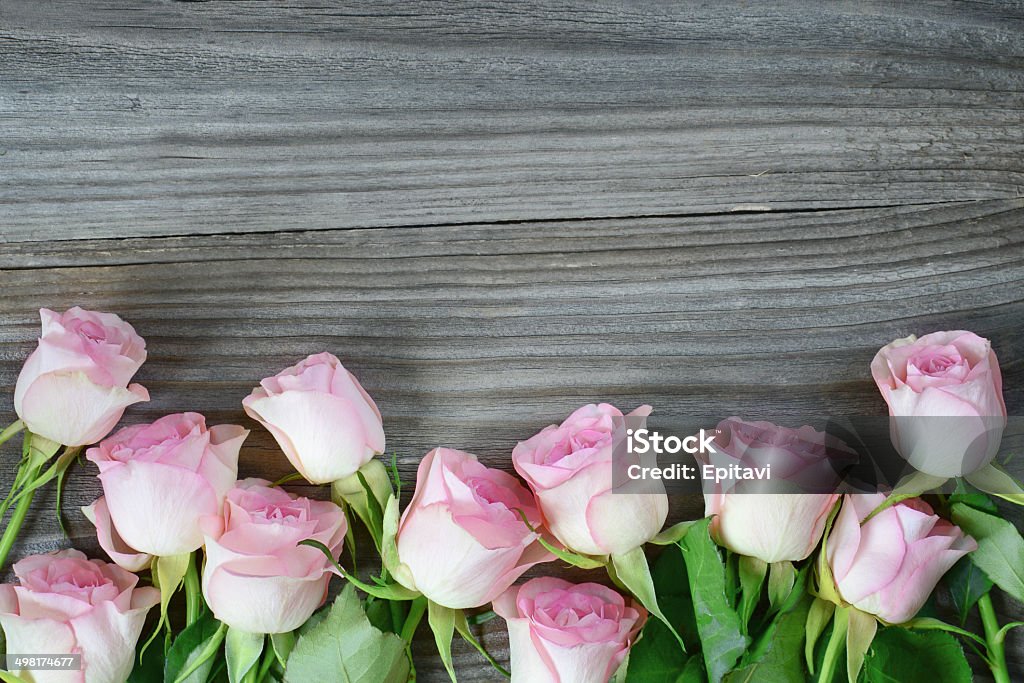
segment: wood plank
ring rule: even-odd
[[[0,177],[0,238],[8,241],[233,233],[559,219],[862,207],[1018,198],[1023,185],[1024,11],[1018,3],[779,3],[772,6],[546,2],[406,3],[401,11],[382,12],[377,2],[346,3],[344,8],[298,2],[156,3],[6,0],[0,20]]]
[[[883,410],[867,369],[877,347],[906,333],[965,327],[992,338],[1000,355],[1011,414],[1024,408],[1024,284],[1024,201],[1002,200],[933,206],[721,216],[546,222],[520,224],[293,232],[231,236],[106,239],[0,244],[0,395],[9,397],[19,368],[38,331],[35,309],[83,304],[121,313],[146,337],[151,356],[138,375],[154,399],[129,411],[129,424],[190,408],[206,413],[213,422],[237,422],[254,429],[242,453],[242,474],[278,478],[289,470],[269,435],[244,415],[239,402],[259,379],[312,352],[330,349],[357,374],[383,410],[390,451],[397,453],[403,478],[412,481],[419,456],[439,443],[476,452],[491,466],[508,468],[511,447],[585,402],[604,399],[628,409],[645,401],[664,414],[700,414],[710,408],[739,414],[823,410],[849,414],[880,414]],[[88,525],[74,511],[99,494],[92,464],[76,467],[66,490],[71,543],[98,553]],[[52,513],[51,490],[37,506],[14,556],[64,545]],[[474,651],[458,648],[460,681],[497,680]],[[426,631],[415,645],[423,681],[445,681]],[[507,650],[501,621],[486,625],[486,643],[503,658]],[[679,498],[672,502],[673,520],[701,514],[700,500]],[[1015,634],[1010,653],[1018,672],[1024,664],[1024,650]],[[1020,606],[1006,602],[1004,614],[1020,614]],[[298,489],[323,497],[322,488]]]

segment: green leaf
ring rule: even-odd
[[[680,544],[687,569],[687,576],[694,607],[697,629],[701,640],[706,671],[711,683],[719,683],[727,672],[731,670],[745,650],[748,642],[741,630],[740,617],[731,607],[726,592],[725,568],[717,547],[710,537],[709,530],[710,519],[706,518],[691,528]]]
[[[474,647],[487,661],[493,668],[505,677],[511,677],[510,672],[500,665],[474,636],[470,628],[464,610],[453,610],[455,614],[454,625],[455,629],[465,641]]]
[[[531,532],[538,533],[537,540],[544,548],[568,564],[583,569],[594,569],[606,566],[607,560],[602,557],[594,557],[577,553],[567,549],[556,546],[551,543],[540,534],[536,530],[527,517],[524,511],[518,508],[514,508],[515,512],[517,512],[523,522]]]
[[[128,678],[126,683],[163,683],[165,659],[163,652],[157,648],[151,648],[144,655],[141,651],[143,643],[141,641],[137,644],[135,664]]]
[[[218,658],[216,654],[225,636],[226,627],[219,623],[211,612],[207,611],[194,623],[181,632],[174,641],[167,655],[164,667],[164,680],[170,683],[205,683]]]
[[[612,555],[611,562],[615,576],[641,603],[649,612],[663,622],[673,634],[680,648],[685,651],[685,645],[681,637],[661,610],[657,600],[657,596],[653,579],[643,546],[638,547],[622,555]]]
[[[685,535],[688,531],[698,520],[680,522],[662,531],[648,542],[655,545],[670,545],[677,544]]]
[[[788,561],[770,563],[769,568],[768,591],[770,607],[774,610],[780,609],[790,596],[793,590],[798,574],[792,562]]]
[[[965,624],[970,611],[980,597],[989,591],[994,585],[990,579],[977,566],[969,555],[960,559],[944,576],[943,581],[950,593],[951,598],[959,616],[961,626]]]
[[[386,467],[381,461],[374,459],[366,463],[355,473],[345,478],[332,483],[332,497],[335,502],[346,504],[360,519],[369,532],[378,551],[381,551],[383,528],[384,506],[392,493],[390,481]]]
[[[658,619],[649,619],[644,627],[640,638],[630,651],[625,683],[659,683],[663,681],[674,683],[684,680],[679,673],[690,663],[698,669],[698,677],[691,680],[701,681],[703,672],[699,657],[688,657],[680,648],[671,631]],[[686,569],[681,552],[677,546],[668,546],[653,565],[652,576],[660,606],[674,628],[686,638],[692,639],[686,643],[689,649],[696,650],[699,644],[696,638],[696,624],[686,576]]]
[[[994,501],[987,495],[974,488],[962,479],[957,479],[957,483],[954,491],[948,498],[948,504],[951,506],[957,503],[962,503],[978,510],[992,514],[998,514],[998,509]]]
[[[815,669],[814,664],[815,645],[824,630],[832,618],[835,608],[835,603],[816,598],[809,607],[805,627],[805,661],[808,669],[813,673]]]
[[[397,635],[384,633],[372,627],[366,617],[353,587],[348,584],[335,600],[327,615],[313,627],[301,633],[288,659],[283,683],[406,683],[409,672],[404,643]]]
[[[743,666],[734,670],[723,679],[727,683],[757,683],[761,681],[769,681],[773,683],[803,683],[810,679],[803,663],[803,652],[805,624],[813,598],[805,596],[794,609],[780,614],[757,640],[744,659]]]
[[[151,565],[151,574],[153,583],[160,591],[160,617],[154,632],[146,641],[142,648],[143,654],[164,626],[169,627],[167,619],[167,609],[171,599],[180,586],[188,566],[192,559],[191,553],[184,553],[179,555],[158,557]]]
[[[1024,505],[1024,488],[1007,472],[995,464],[991,464],[965,477],[970,483],[979,489],[1008,501],[1017,505]]]
[[[452,659],[451,646],[455,628],[455,610],[437,604],[432,601],[428,601],[428,622],[434,635],[436,645],[443,664],[452,682],[457,683],[457,679]]]
[[[978,542],[978,549],[970,555],[971,560],[984,572],[990,580],[1019,601],[1024,602],[1024,539],[1014,525],[1004,519],[981,511],[962,503],[958,503],[952,506],[953,521]]]
[[[295,632],[288,632],[284,633],[270,634],[271,645],[275,656],[279,664],[284,667],[290,654],[294,648],[296,640]]]
[[[225,639],[225,648],[228,676],[230,683],[240,683],[245,676],[258,662],[263,651],[265,638],[264,634],[247,632],[229,626]]]
[[[329,559],[332,564],[348,582],[369,595],[385,600],[412,600],[420,596],[419,592],[411,590],[400,584],[388,584],[384,585],[368,584],[359,580],[342,567],[334,558],[327,546],[317,540],[308,539],[298,543],[319,549]]]
[[[738,566],[741,589],[741,595],[739,609],[742,631],[747,634],[747,626],[761,597],[761,591],[768,568],[767,563],[757,558],[746,556],[740,556]]]
[[[846,647],[847,651],[847,663],[848,679],[851,683],[855,683],[862,668],[864,658],[877,632],[878,623],[874,616],[851,607],[849,613]]]
[[[862,673],[864,683],[970,683],[972,679],[971,669],[958,642],[952,635],[938,631],[919,632],[891,626],[879,631],[865,658]]]

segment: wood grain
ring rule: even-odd
[[[1022,183],[1024,13],[1019,3],[784,3],[776,5],[601,2],[403,3],[402,10],[383,11],[377,2],[313,5],[306,2],[103,3],[6,0],[0,20],[0,116],[4,123],[0,162],[0,224],[11,241],[288,230],[878,206],[1018,198]]]
[[[409,3],[390,8],[374,3],[92,3],[4,0],[0,19],[0,414],[13,417],[10,390],[38,331],[37,308],[79,305],[119,312],[149,341],[150,357],[138,376],[154,399],[128,411],[127,424],[186,409],[253,428],[242,457],[241,474],[277,478],[289,470],[269,435],[242,414],[240,402],[259,379],[314,351],[331,350],[357,374],[383,410],[389,445],[409,481],[423,452],[440,444],[476,451],[489,466],[506,467],[513,445],[587,401],[608,400],[624,408],[650,402],[660,414],[880,413],[883,409],[867,370],[875,350],[898,335],[966,327],[992,339],[1000,356],[1010,413],[1024,409],[1024,154],[1024,10],[1019,3],[800,3],[696,7],[673,3]],[[99,493],[91,463],[76,467],[66,489],[70,540],[60,536],[50,491],[40,498],[15,555],[72,544],[98,553],[87,523],[74,511]],[[456,659],[461,681],[497,680],[477,654],[459,646]],[[415,647],[422,681],[447,680],[424,632]],[[700,500],[673,500],[673,520],[701,514]],[[507,657],[502,625],[486,626],[487,647]],[[1010,636],[1015,675],[1024,677],[1024,643]],[[8,484],[15,450],[6,447],[0,486]],[[1020,618],[1021,606],[1005,601],[1002,613]]]

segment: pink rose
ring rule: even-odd
[[[246,413],[270,431],[291,463],[300,474],[312,483],[325,484],[350,476],[386,447],[381,417],[376,405],[352,374],[344,368],[336,357],[328,353],[320,353],[309,357],[272,377],[266,378],[243,402]]]
[[[969,474],[989,464],[998,451],[1007,413],[1002,393],[1002,381],[998,362],[989,341],[970,332],[950,331],[899,339],[884,347],[876,354],[871,365],[872,375],[889,408],[893,444],[902,456],[916,469],[935,476],[948,477]]]
[[[668,514],[668,499],[664,493],[613,494],[613,420],[624,415],[610,404],[590,404],[577,409],[560,425],[551,425],[514,448],[512,458],[516,471],[524,477],[536,495],[544,518],[550,530],[559,541],[576,552],[593,555],[624,554],[648,541],[660,531]],[[645,417],[651,412],[650,406],[641,406],[628,416]]]
[[[839,482],[839,468],[855,454],[838,440],[808,426],[792,429],[765,422],[747,422],[734,417],[720,422],[713,444],[716,453],[697,456],[698,461],[724,468],[734,464],[743,467],[772,467],[772,493],[757,493],[744,490],[745,481],[728,488],[721,486],[709,491],[709,484],[705,483],[705,515],[713,515],[711,531],[717,542],[735,552],[768,562],[799,561],[809,556],[821,538],[827,518],[839,495],[833,492]],[[785,489],[790,483],[792,491],[777,492]]]
[[[977,544],[958,527],[938,517],[926,503],[919,499],[905,500],[883,510],[862,525],[863,520],[885,500],[884,493],[847,495],[826,544],[827,557],[836,588],[844,601],[889,623],[898,624],[911,620],[923,605],[941,577],[963,556],[977,548]]]
[[[260,479],[245,479],[227,494],[222,516],[205,517],[202,521],[207,559],[203,574],[203,593],[215,617],[231,627],[254,633],[282,633],[291,631],[302,625],[325,600],[333,566],[319,549],[297,544],[310,538],[326,545],[336,560],[342,551],[347,525],[342,509],[330,502],[297,497]]]
[[[512,475],[482,466],[472,454],[446,448],[438,448],[428,453],[420,463],[414,497],[402,516],[397,535],[397,551],[404,570],[395,577],[410,589],[419,591],[436,603],[455,609],[474,607],[487,603],[506,589],[532,565],[554,559],[540,544],[515,510],[520,509],[535,527],[541,523],[532,496]]]
[[[647,612],[639,605],[626,602],[620,594],[602,585],[593,583],[574,584],[561,579],[544,577],[534,579],[518,587],[511,588],[494,601],[493,610],[507,621],[509,637],[512,683],[606,683],[623,661],[647,617]]]
[[[118,567],[96,560],[89,560],[78,550],[63,550],[55,553],[29,556],[16,563],[13,568],[20,585],[0,584],[0,623],[6,636],[6,652],[20,654],[82,654],[82,671],[11,671],[36,683],[124,683],[132,669],[136,645],[149,609],[159,602],[159,591],[150,587],[136,588],[138,577]]]
[[[130,552],[162,556],[170,556],[194,551],[202,545],[203,537],[198,525],[200,517],[219,513],[224,497],[236,481],[239,450],[249,431],[234,425],[220,425],[207,429],[204,417],[197,413],[183,413],[165,416],[151,424],[124,428],[87,451],[87,458],[98,465],[104,494],[103,504],[109,512],[96,520],[109,519],[112,524],[110,531],[100,527],[98,536],[113,559]],[[121,547],[114,547],[114,535],[120,538]]]
[[[14,396],[15,410],[31,432],[69,446],[92,444],[107,435],[120,419],[126,407],[137,402],[149,400],[148,392],[139,384],[128,384],[146,358],[145,341],[135,333],[134,328],[116,315],[89,311],[74,307],[62,314],[41,308],[42,332],[36,349],[25,362],[17,381]]]

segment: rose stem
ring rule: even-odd
[[[989,665],[996,683],[1010,683],[1005,656],[1003,635],[1001,632],[989,592],[985,594],[978,600],[977,605],[980,613],[989,655]]]
[[[0,569],[5,565],[8,555],[14,544],[26,517],[35,494],[35,489],[23,492],[7,525],[0,540]],[[35,467],[29,473],[26,482],[31,483],[38,475],[39,467]]]

